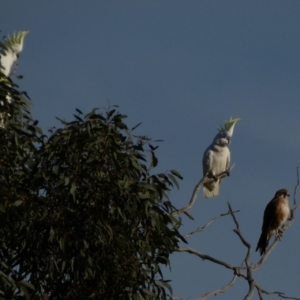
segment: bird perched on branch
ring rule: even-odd
[[[203,178],[208,177],[215,179],[209,182],[204,183],[203,188],[203,194],[205,198],[210,198],[219,195],[219,187],[221,183],[222,179],[218,179],[217,176],[222,173],[228,170],[230,162],[230,152],[228,146],[230,142],[236,122],[240,120],[239,118],[231,119],[223,125],[219,130],[219,133],[215,137],[212,143],[206,150],[204,153],[202,162],[203,168]]]
[[[0,44],[0,89],[1,87],[0,96],[0,128],[6,128],[7,119],[11,116],[9,106],[13,103],[16,98],[21,102],[29,104],[27,97],[24,96],[25,93],[19,93],[16,96],[13,90],[14,90],[8,77],[12,77],[15,72],[17,65],[17,61],[21,52],[22,52],[24,43],[24,39],[29,32],[27,31],[21,31],[17,32],[13,32],[12,36],[7,36]],[[2,89],[6,91],[3,94]]]
[[[289,202],[288,200],[289,194],[288,190],[284,189],[279,189],[276,193],[274,197],[267,205],[264,212],[262,232],[257,245],[256,251],[259,250],[262,256],[265,252],[267,247],[270,239],[275,232],[275,238],[280,239],[283,233],[280,227],[286,222],[290,215]]]

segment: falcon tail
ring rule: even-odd
[[[219,195],[219,188],[220,184],[219,179],[217,182],[213,182],[205,184],[203,187],[203,196],[206,198],[211,198]]]
[[[259,250],[261,256],[262,255],[265,253],[265,252],[268,245],[269,239],[268,241],[267,234],[268,233],[262,232],[257,245],[256,251]]]

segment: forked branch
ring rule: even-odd
[[[199,191],[204,184],[210,182],[214,181],[216,179],[206,176],[204,176],[197,184],[195,187],[190,200],[188,204],[184,207],[173,212],[172,215],[172,216],[176,216],[180,214],[185,213],[191,218],[193,217],[189,214],[188,210],[190,210],[193,205],[194,205],[198,195]],[[230,169],[223,172],[216,176],[219,179],[221,179],[228,176],[228,175],[232,170],[234,168],[234,164],[229,168]]]
[[[194,255],[204,260],[208,260],[233,271],[233,278],[228,284],[223,287],[207,293],[197,300],[205,300],[212,296],[225,292],[229,288],[234,285],[236,278],[239,277],[243,278],[248,282],[249,290],[243,300],[247,300],[251,299],[255,291],[257,291],[259,298],[263,300],[263,294],[268,295],[276,295],[280,298],[294,300],[300,300],[300,298],[287,296],[282,292],[278,291],[269,292],[260,287],[253,278],[253,272],[260,268],[277,244],[279,241],[276,237],[270,247],[268,247],[266,251],[259,261],[255,264],[250,264],[251,245],[247,242],[240,229],[239,223],[235,215],[237,211],[233,211],[229,202],[228,204],[229,211],[213,218],[203,226],[188,234],[184,237],[188,237],[194,233],[203,231],[206,228],[213,222],[223,216],[230,214],[234,222],[236,228],[232,230],[236,233],[242,243],[247,249],[245,257],[242,262],[241,266],[237,266],[218,259],[206,254],[201,253],[201,252],[188,247],[183,247],[176,250],[179,252],[186,252]],[[297,181],[294,192],[293,206],[291,210],[291,217],[285,224],[282,229],[284,231],[288,229],[294,222],[294,213],[300,205],[296,200],[297,190],[300,185],[299,174],[299,170],[297,167]],[[198,191],[203,184],[205,179],[204,177],[196,186],[189,204],[185,207],[175,212],[176,215],[184,212],[190,209],[193,205],[197,196]],[[225,173],[222,178],[226,176]]]

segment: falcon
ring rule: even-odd
[[[224,126],[219,129],[219,133],[215,137],[212,143],[206,150],[204,153],[202,161],[203,171],[203,177],[213,178],[215,180],[208,182],[204,183],[203,188],[203,194],[205,198],[210,198],[219,195],[219,187],[221,183],[222,179],[218,179],[217,176],[222,173],[228,170],[230,162],[230,152],[228,146],[230,143],[231,138],[233,134],[234,127],[239,118],[231,119],[227,122],[226,122]]]
[[[289,217],[290,213],[289,204],[288,200],[289,194],[288,190],[284,189],[281,189],[276,192],[274,197],[267,205],[264,212],[263,223],[262,228],[262,232],[257,245],[256,252],[258,249],[262,256],[266,251],[269,241],[273,234],[275,233],[275,238],[280,239],[283,233],[280,227],[282,227]]]

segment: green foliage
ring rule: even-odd
[[[80,110],[76,109],[77,113],[71,122],[62,121],[62,128],[50,130],[49,137],[45,136],[30,117],[28,105],[15,88],[10,80],[1,75],[0,86],[0,100],[6,103],[1,107],[0,113],[7,114],[4,128],[0,128],[0,217],[0,299],[166,299],[172,287],[163,279],[160,266],[169,264],[169,255],[174,252],[183,238],[178,231],[181,222],[170,214],[175,210],[168,197],[168,192],[173,185],[178,186],[176,178],[181,178],[180,174],[173,170],[168,173],[152,174],[152,170],[158,163],[155,153],[157,146],[152,146],[150,138],[133,135],[124,122],[125,116],[118,113],[114,108],[102,113],[95,109],[84,117]],[[6,95],[10,95],[13,101],[7,103]]]

